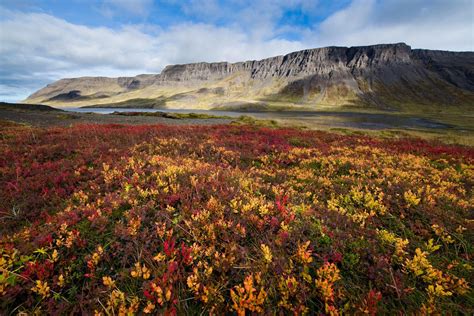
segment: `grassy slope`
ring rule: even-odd
[[[0,109],[19,111],[49,111],[62,112],[62,110],[46,105],[38,104],[32,104],[12,103],[0,102]]]

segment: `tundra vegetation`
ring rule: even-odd
[[[0,128],[0,309],[5,313],[58,314],[81,313],[101,315],[159,314],[292,314],[429,314],[433,313],[470,314],[474,312],[472,259],[474,242],[472,220],[474,169],[474,148],[414,139],[384,139],[362,135],[342,135],[326,132],[244,125],[198,126],[166,126],[80,125],[40,129],[4,123]]]

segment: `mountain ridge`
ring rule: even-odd
[[[474,52],[455,52],[435,50],[414,49],[403,43],[347,47],[333,46],[303,50],[260,60],[251,60],[233,63],[223,62],[167,65],[160,74],[143,74],[132,77],[86,77],[61,79],[32,94],[24,102],[31,103],[41,103],[56,106],[112,105],[116,103],[132,107],[134,99],[148,99],[152,107],[197,108],[225,108],[233,104],[253,104],[258,108],[259,104],[287,106],[293,108],[319,109],[323,107],[360,106],[384,109],[396,108],[402,104],[437,104],[441,106],[461,104],[471,107],[474,103]]]

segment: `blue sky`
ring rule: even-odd
[[[204,61],[235,61],[264,58],[302,49],[327,46],[350,46],[397,42],[405,42],[415,48],[469,51],[474,50],[474,0],[289,0],[229,0],[225,1],[211,0],[159,0],[0,0],[0,101],[19,101],[43,86],[55,80],[66,77],[89,76],[128,76],[144,73],[158,73],[168,64]]]
[[[42,13],[61,18],[71,23],[92,26],[103,26],[113,28],[119,28],[123,25],[130,24],[150,24],[164,28],[174,24],[187,23],[209,23],[219,26],[230,25],[240,19],[239,13],[245,10],[258,8],[258,10],[272,9],[273,12],[266,12],[271,14],[273,22],[279,27],[287,25],[296,25],[304,27],[310,27],[321,22],[330,15],[350,4],[351,0],[297,1],[263,1],[255,5],[255,1],[211,1],[207,0],[197,1],[187,1],[167,0],[163,1],[143,0],[106,0],[102,1],[84,0],[52,0],[46,1],[24,0],[4,0],[0,2],[4,8],[26,12],[33,12]]]

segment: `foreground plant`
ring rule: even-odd
[[[64,128],[36,129],[10,126],[3,129],[0,141],[0,196],[1,200],[0,279],[1,310],[10,313],[160,314],[225,313],[247,314],[308,313],[334,315],[346,313],[384,314],[401,313],[472,313],[473,251],[472,223],[469,216],[473,203],[474,152],[471,148],[448,146],[414,139],[396,141],[287,129],[269,129],[246,126],[190,127],[150,126],[91,126]]]

